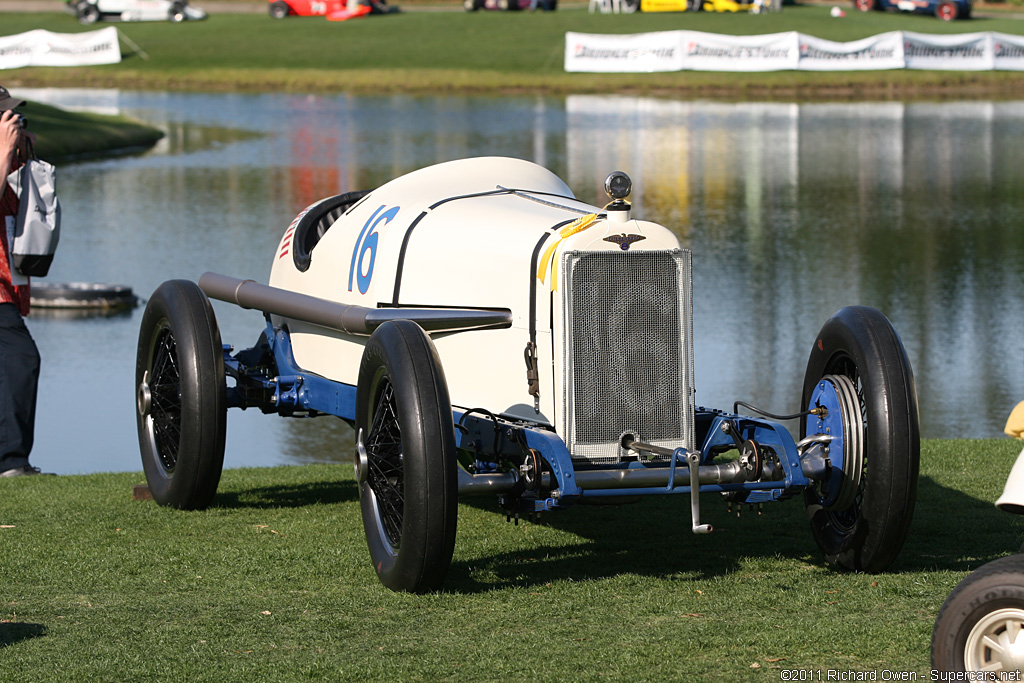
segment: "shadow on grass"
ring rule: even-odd
[[[764,505],[762,516],[744,509],[739,518],[728,513],[725,505],[707,493],[702,498],[702,521],[713,524],[715,531],[702,537],[691,533],[688,495],[649,497],[638,504],[613,507],[578,506],[542,516],[541,524],[574,535],[577,540],[468,559],[454,560],[446,587],[453,592],[475,593],[513,586],[527,587],[543,585],[555,580],[583,581],[631,574],[681,580],[703,579],[727,575],[760,559],[787,559],[825,568],[825,562],[813,539],[801,495],[780,503]],[[914,516],[905,546],[889,571],[897,574],[927,571],[968,572],[993,559],[1017,551],[1024,528],[1024,519],[998,511],[989,500],[979,500],[922,476]],[[504,514],[488,497],[463,501],[482,510]]]
[[[43,624],[0,621],[0,648],[6,647],[17,643],[23,641],[46,635],[47,629]]]
[[[335,504],[358,500],[358,490],[354,480],[331,480],[327,481],[297,484],[286,484],[217,493],[212,506],[231,509],[259,509],[296,508],[320,504]]]

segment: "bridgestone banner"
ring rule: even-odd
[[[585,72],[653,72],[678,71],[683,69],[682,54],[675,31],[625,35],[605,35],[566,33],[566,70]],[[569,69],[570,60],[575,68]]]
[[[75,66],[109,64],[120,62],[121,56],[116,27],[109,27],[95,31],[73,34],[63,34],[42,30],[35,30],[11,36],[0,37],[0,69],[10,69],[34,66]]]
[[[741,71],[746,72],[788,70],[797,69],[799,55],[799,34],[795,32],[748,36],[731,36],[692,31],[681,31],[685,69],[708,71]]]
[[[847,43],[826,40],[806,35],[800,34],[800,56],[797,68],[801,70],[827,71],[848,70],[900,69],[905,67],[903,37],[901,32],[891,32]]]
[[[683,30],[629,35],[566,33],[564,69],[570,72],[644,72],[689,70],[751,72],[784,70],[839,71],[894,69],[973,70],[1024,70],[1024,37],[992,32],[951,35],[939,35],[897,31],[846,43],[830,41],[794,32],[748,36],[734,36]]]

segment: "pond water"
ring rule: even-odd
[[[634,214],[673,228],[694,254],[696,386],[698,404],[729,409],[737,398],[776,412],[795,412],[809,349],[822,323],[843,305],[868,304],[883,310],[900,332],[916,372],[924,437],[998,437],[1009,411],[1024,395],[1024,167],[1018,162],[1024,130],[1024,102],[812,104],[730,104],[596,96],[559,98],[377,97],[160,93],[22,89],[14,94],[67,106],[119,112],[161,127],[168,135],[156,148],[139,155],[62,164],[58,180],[64,216],[61,247],[48,281],[119,282],[146,298],[164,279],[197,278],[207,270],[267,282],[272,251],[295,213],[321,197],[377,185],[421,166],[465,156],[504,155],[534,160],[554,170],[584,201],[603,203],[602,181],[610,170],[623,169],[634,179]],[[134,366],[141,309],[117,317],[73,319],[36,311],[28,321],[43,358],[35,464],[58,473],[141,470],[134,418]],[[226,468],[347,460],[353,449],[353,434],[336,418],[284,419],[251,411],[229,411]],[[262,328],[262,315],[214,302],[224,341],[242,349],[253,344]]]

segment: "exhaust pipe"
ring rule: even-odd
[[[354,335],[369,335],[383,323],[396,320],[410,320],[429,332],[481,329],[497,329],[511,327],[512,313],[507,310],[489,310],[446,308],[374,308],[344,304],[243,279],[208,272],[201,275],[198,285],[211,298],[234,304],[246,309],[254,309]]]

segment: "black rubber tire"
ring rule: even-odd
[[[269,13],[272,18],[279,19],[285,19],[289,14],[289,7],[287,3],[280,0],[278,0],[269,4]]]
[[[830,564],[848,570],[878,573],[888,568],[898,555],[907,536],[916,500],[920,454],[918,401],[911,365],[900,338],[886,317],[876,309],[863,306],[850,306],[842,309],[824,324],[811,351],[804,379],[802,405],[807,406],[817,382],[826,375],[845,375],[852,380],[860,400],[864,423],[864,460],[862,481],[855,501],[845,510],[824,510],[812,489],[805,490],[805,500],[815,539]],[[806,434],[806,418],[801,418],[801,435]]]
[[[83,1],[78,4],[76,10],[78,22],[84,25],[91,25],[96,23],[100,17],[100,13],[96,5]]]
[[[186,18],[184,5],[180,2],[173,2],[168,12],[168,20],[173,23],[182,23]]]
[[[456,534],[458,498],[455,439],[450,400],[441,364],[430,338],[419,326],[406,320],[382,324],[368,339],[361,361],[357,384],[356,427],[358,436],[357,461],[363,522],[371,558],[381,583],[393,590],[424,594],[442,588],[453,554]]]
[[[153,497],[159,504],[182,509],[203,509],[209,506],[217,490],[223,465],[226,430],[226,389],[223,349],[214,312],[206,296],[195,283],[185,280],[171,280],[159,286],[146,306],[140,329],[136,366],[137,420],[141,456],[148,485]]]
[[[983,663],[993,667],[999,659],[998,649],[986,645],[983,638],[995,636],[1009,624],[1018,630],[1024,617],[1024,555],[1017,554],[1001,558],[985,564],[962,580],[946,599],[935,622],[931,646],[932,669],[941,672],[958,672],[982,670]],[[1009,634],[1010,644],[1024,634]],[[1000,669],[996,668],[992,672],[998,677]]]

